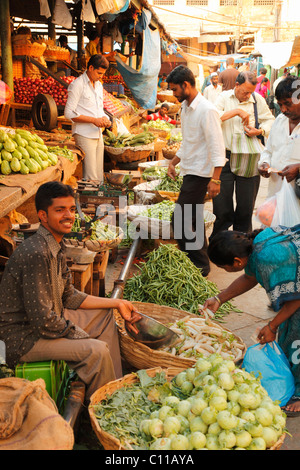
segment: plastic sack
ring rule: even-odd
[[[295,392],[295,384],[293,375],[291,371],[289,363],[285,355],[276,341],[271,343],[266,343],[265,345],[257,344],[248,348],[245,355],[242,367],[248,372],[253,373],[257,376],[261,373],[261,384],[266,390],[273,401],[279,401],[281,406],[285,406]]]
[[[271,226],[275,227],[281,225],[287,227],[292,227],[298,224],[300,220],[300,204],[299,200],[296,195],[294,188],[292,184],[287,182],[286,178],[284,178],[281,188],[276,194],[276,207],[272,221]]]
[[[264,225],[268,227],[270,227],[273,219],[276,208],[277,203],[276,196],[272,196],[264,201],[257,209],[255,214],[258,221],[262,223]]]
[[[287,227],[292,227],[298,224],[300,220],[300,202],[295,192],[295,190],[292,184],[287,182],[286,178],[284,178],[281,188],[275,195],[267,199],[262,205],[257,208],[256,215],[257,219],[264,225],[270,227],[282,226]]]
[[[13,93],[12,91],[5,82],[0,80],[0,105],[8,103],[11,100]]]
[[[51,22],[57,25],[59,25],[69,30],[71,30],[73,26],[73,19],[71,14],[64,0],[56,0],[53,17]]]

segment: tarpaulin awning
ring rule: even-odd
[[[270,66],[275,69],[280,69],[284,67],[289,67],[297,65],[300,63],[300,36],[297,36],[293,42],[285,42],[263,43],[255,43],[255,52],[261,54],[263,63]]]
[[[240,63],[247,62],[251,59],[247,58],[248,54],[239,54],[223,55],[201,56],[188,53],[184,53],[184,55],[185,59],[191,62],[197,63],[210,66],[219,64],[220,63],[225,62],[227,58],[232,57],[235,59],[235,63]]]
[[[198,38],[198,43],[209,43],[214,42],[212,43],[219,42],[227,42],[231,40],[231,37],[228,35],[209,34],[201,34]]]
[[[117,67],[123,78],[127,86],[130,90],[134,98],[142,108],[146,109],[150,109],[154,107],[156,103],[157,91],[157,79],[159,71],[161,67],[161,44],[159,31],[157,29],[152,31],[149,26],[151,18],[151,11],[146,12],[144,11],[145,20],[147,24],[143,32],[143,43],[142,62],[140,70],[136,70],[123,62],[118,56],[116,57]]]

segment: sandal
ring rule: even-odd
[[[300,410],[298,411],[296,411],[286,410],[286,406],[293,404],[297,402],[300,402],[300,398],[291,398],[288,402],[282,409],[288,418],[289,417],[295,417],[300,416]]]

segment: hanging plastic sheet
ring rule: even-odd
[[[114,14],[119,13],[121,13],[127,10],[129,6],[130,1],[128,0],[95,0],[95,5],[98,15],[102,15],[106,13]]]
[[[51,17],[51,12],[49,7],[48,0],[39,0],[40,4],[40,14],[41,16],[45,16],[47,18]]]
[[[117,66],[119,71],[137,103],[145,109],[153,109],[156,103],[157,91],[157,80],[161,65],[161,53],[160,36],[158,30],[153,31],[147,26],[143,34],[143,47],[142,64],[140,70],[138,71],[129,66],[122,61],[120,57],[116,56]]]
[[[52,23],[59,25],[69,30],[71,30],[73,25],[73,19],[71,14],[64,0],[56,0],[53,17],[52,18]]]
[[[89,1],[91,0],[84,0],[82,7],[81,16],[80,20],[92,23],[95,23],[96,21],[96,20],[91,2]]]

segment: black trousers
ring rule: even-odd
[[[210,270],[209,259],[207,253],[207,241],[205,233],[205,228],[203,210],[204,200],[210,178],[207,178],[194,175],[187,175],[183,177],[183,182],[172,220],[172,224],[175,238],[181,250],[185,252],[196,267],[201,269],[204,276],[207,276]]]
[[[252,217],[256,199],[260,184],[260,175],[249,178],[238,176],[231,172],[230,167],[230,151],[225,154],[229,160],[223,168],[220,178],[221,180],[221,189],[219,195],[213,199],[213,211],[216,217],[213,230],[210,239],[212,239],[219,231],[228,230],[232,225],[234,230],[245,232],[252,231]],[[234,190],[236,198],[236,208],[233,201]]]

